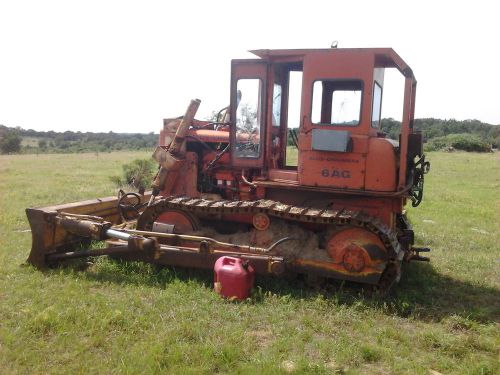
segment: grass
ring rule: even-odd
[[[405,268],[404,276],[392,295],[384,299],[369,299],[336,282],[324,290],[305,289],[299,282],[259,278],[251,299],[240,304],[221,300],[211,289],[212,274],[208,272],[168,268],[161,269],[138,263],[124,263],[100,258],[86,272],[71,267],[41,272],[23,264],[29,253],[31,238],[24,212],[25,207],[67,202],[112,194],[115,190],[108,176],[120,173],[122,164],[149,156],[144,152],[118,152],[107,154],[79,154],[0,156],[0,369],[1,374],[22,373],[130,373],[209,374],[213,373],[268,374],[282,373],[427,374],[432,370],[448,374],[499,374],[500,321],[499,228],[499,154],[429,153],[432,169],[426,180],[425,198],[420,208],[409,210],[419,244],[432,246],[431,263],[412,263]]]

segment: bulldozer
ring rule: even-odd
[[[117,196],[26,210],[32,232],[32,248],[27,262],[38,268],[57,266],[71,259],[105,255],[129,261],[141,261],[160,265],[210,269],[221,256],[237,257],[252,265],[256,273],[279,276],[300,275],[312,279],[335,279],[353,282],[384,291],[399,281],[403,263],[413,260],[429,261],[421,253],[430,249],[414,246],[414,233],[406,214],[405,205],[418,206],[423,198],[424,177],[431,165],[424,158],[422,133],[413,128],[416,91],[416,80],[412,70],[392,48],[332,48],[328,49],[266,50],[251,51],[257,58],[231,60],[230,103],[209,121],[194,119],[201,100],[192,100],[182,117],[165,119],[153,157],[159,164],[150,192],[121,193]],[[380,128],[385,69],[396,69],[404,78],[403,113],[399,139],[390,139]],[[104,246],[89,246],[101,240]]]

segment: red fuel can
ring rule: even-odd
[[[214,290],[223,296],[223,297],[240,300],[244,300],[249,296],[254,284],[255,272],[249,262],[235,257],[223,256],[216,261],[214,268]]]

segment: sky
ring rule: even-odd
[[[230,59],[254,57],[247,50],[274,48],[329,48],[333,41],[338,41],[339,48],[392,47],[412,68],[418,81],[415,117],[453,118],[458,120],[473,119],[500,125],[500,74],[500,51],[497,7],[494,1],[335,1],[260,1],[136,1],[120,0],[52,1],[0,0],[0,124],[38,130],[71,131],[159,132],[163,118],[182,116],[191,98],[199,98],[202,102],[196,118],[205,119],[211,112],[229,105]],[[400,119],[402,81],[397,74],[386,74],[382,116]]]

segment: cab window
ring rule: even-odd
[[[379,127],[381,115],[382,97],[382,89],[380,85],[376,82],[374,82],[373,104],[372,105],[372,127],[377,128]]]
[[[235,156],[239,158],[258,158],[260,155],[260,144],[261,122],[262,113],[261,110],[262,101],[261,96],[261,88],[262,84],[260,79],[240,79],[237,83],[237,92],[238,100],[236,112],[236,131]]]
[[[355,126],[360,123],[362,91],[362,82],[357,80],[319,80],[314,82],[313,86],[312,109],[311,119],[313,124],[321,124],[345,126]]]
[[[272,125],[275,126],[280,126],[281,120],[281,113],[282,91],[282,87],[279,83],[274,83],[273,90],[273,97],[272,118]]]

